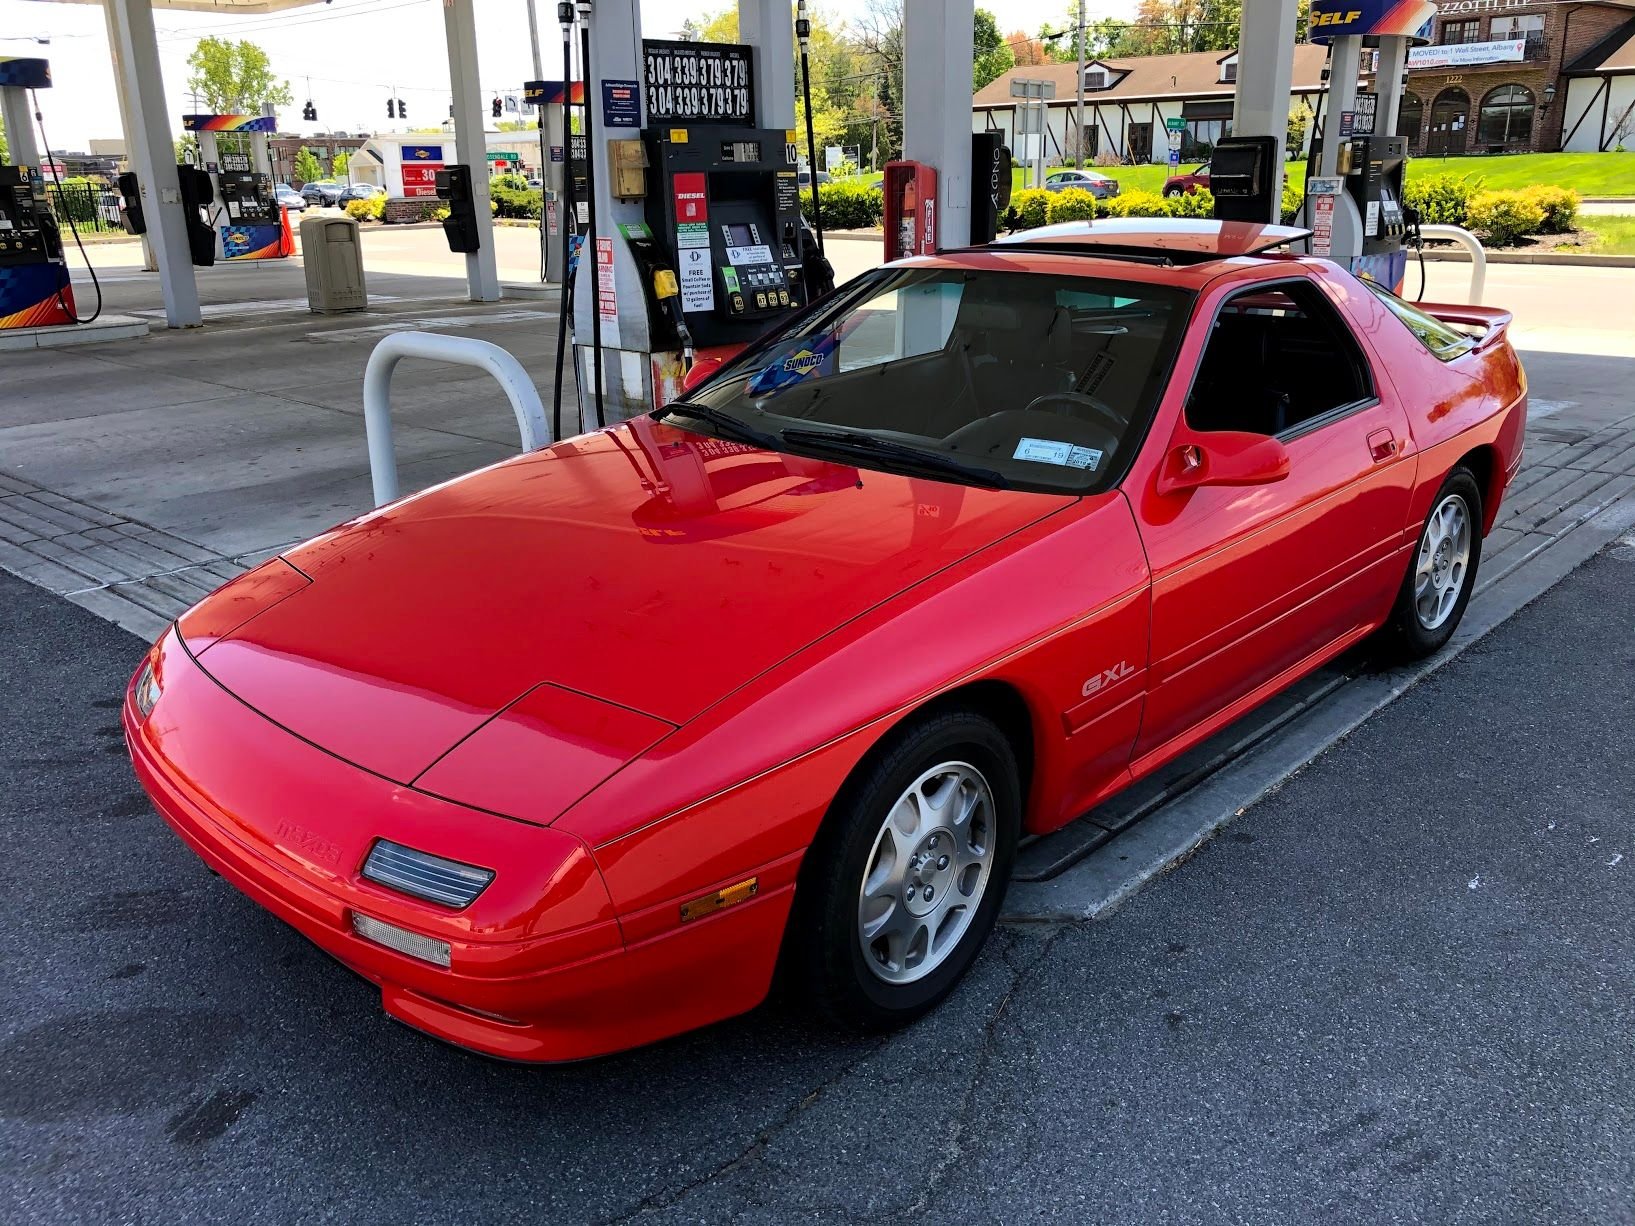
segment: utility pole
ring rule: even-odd
[[[1076,146],[1075,166],[1082,169],[1084,165],[1085,140],[1084,133],[1084,80],[1086,64],[1085,59],[1085,25],[1086,21],[1085,0],[1079,0],[1077,8],[1077,72],[1075,89],[1076,101]]]
[[[536,11],[534,0],[524,0],[526,5],[534,76],[534,80],[544,80]],[[545,109],[542,104],[535,108],[542,118]],[[563,73],[566,77],[566,66]]]

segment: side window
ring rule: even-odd
[[[1242,431],[1279,436],[1374,397],[1372,379],[1365,359],[1341,316],[1314,285],[1304,282],[1284,282],[1242,291],[1227,300],[1215,319],[1186,406],[1187,424],[1200,431]]]

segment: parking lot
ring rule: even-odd
[[[624,1056],[563,1068],[510,1067],[443,1047],[384,1018],[377,993],[215,877],[155,817],[132,777],[118,726],[118,698],[148,636],[191,597],[261,556],[369,505],[357,386],[371,345],[393,327],[418,326],[497,340],[548,390],[554,365],[554,302],[536,297],[481,307],[462,301],[433,230],[373,235],[370,313],[321,321],[301,310],[299,265],[216,269],[202,279],[208,328],[6,359],[10,393],[0,414],[0,628],[10,646],[0,725],[16,767],[0,805],[7,926],[0,1040],[0,1216],[8,1220],[746,1220],[1607,1221],[1635,1216],[1635,1088],[1627,1064],[1635,943],[1628,921],[1635,706],[1631,487],[1635,487],[1635,338],[1616,306],[1627,275],[1614,270],[1493,268],[1487,301],[1517,309],[1516,338],[1534,386],[1527,465],[1493,539],[1463,652],[1427,675],[1360,670],[1355,680],[1198,787],[1011,898],[1008,922],[952,1000],[916,1027],[885,1039],[846,1040],[819,1029],[781,999],[743,1018]],[[423,485],[515,451],[508,409],[481,377],[407,364],[399,376],[405,485]],[[154,310],[153,278],[126,263],[107,284],[115,310]],[[1432,264],[1432,289],[1455,297],[1466,269]],[[1143,855],[1167,871],[1136,878]]]

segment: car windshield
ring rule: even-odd
[[[1074,494],[1104,490],[1127,468],[1168,375],[1193,295],[1184,291],[1132,281],[958,268],[884,268],[864,275],[748,350],[662,415],[687,428],[740,436],[799,453],[842,456],[859,467],[915,472],[947,480]]]

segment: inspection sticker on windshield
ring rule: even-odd
[[[1098,468],[1105,454],[1100,450],[1075,445],[1060,441],[1023,437],[1019,441],[1013,454],[1013,459],[1031,461],[1092,470]]]

